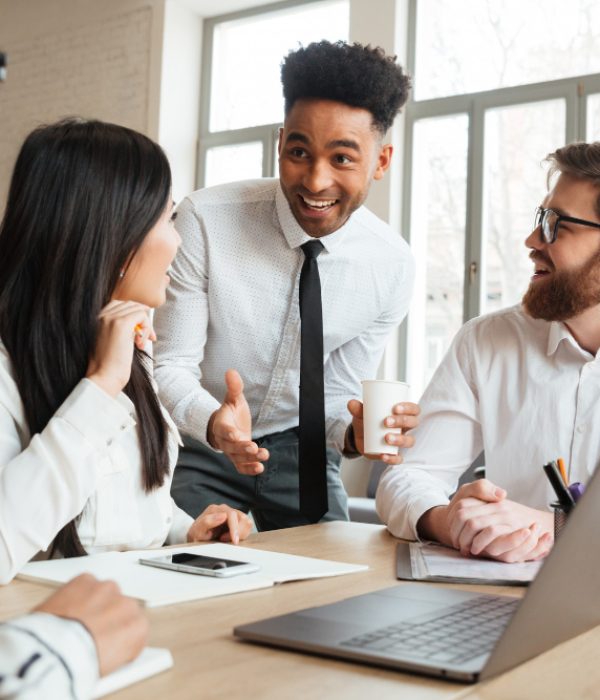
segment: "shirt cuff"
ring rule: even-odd
[[[96,385],[93,381],[84,378],[77,385],[60,407],[55,415],[68,423],[78,431],[81,435],[98,449],[105,449],[117,436],[120,432],[136,425],[136,421],[126,408]]]
[[[165,544],[169,545],[187,543],[187,534],[194,521],[192,517],[183,510],[177,506],[172,498],[172,525]]]
[[[190,436],[216,452],[220,452],[210,445],[207,434],[208,424],[213,413],[221,407],[221,404],[213,397],[204,390],[202,397],[196,396],[193,400],[193,402],[181,408],[175,407],[172,416],[175,422],[180,429],[182,433]]]
[[[409,530],[412,534],[409,539],[414,539],[418,541],[425,541],[420,538],[417,529],[417,525],[420,518],[429,510],[435,507],[442,506],[447,506],[449,501],[445,496],[436,494],[430,494],[416,499],[408,506],[406,518]]]
[[[354,428],[351,422],[347,427],[345,432],[344,441],[344,448],[348,445],[349,449],[342,450],[342,454],[345,458],[349,459],[353,459],[362,456],[356,446]]]
[[[84,626],[77,621],[63,618],[43,612],[36,612],[10,621],[11,626],[20,628],[31,633],[56,655],[57,663],[64,664],[65,672],[69,675],[76,698],[89,698],[99,677],[99,667],[96,647],[93,638]]]

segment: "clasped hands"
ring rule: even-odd
[[[223,404],[212,415],[207,426],[207,438],[210,445],[214,448],[222,451],[232,462],[240,474],[257,476],[264,471],[264,464],[269,458],[269,452],[253,441],[251,436],[252,428],[250,410],[244,395],[242,379],[236,370],[229,370],[224,374],[227,389]],[[385,426],[391,429],[409,430],[418,424],[419,407],[415,403],[405,402],[393,407],[391,415],[385,419]],[[363,408],[361,402],[353,399],[348,402],[348,409],[352,417],[352,427],[356,449],[364,454],[363,425]],[[385,437],[388,444],[400,447],[411,447],[414,443],[414,438],[409,435],[390,432]],[[363,455],[371,459],[379,459],[389,464],[401,464],[402,456],[384,455]]]
[[[486,479],[480,479],[460,487],[447,506],[434,507],[421,516],[417,526],[419,534],[422,538],[434,540],[459,550],[465,556],[485,557],[509,563],[541,559],[549,553],[553,544],[553,514],[537,510],[508,499],[507,492]]]

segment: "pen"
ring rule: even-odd
[[[575,504],[575,501],[572,494],[567,488],[562,478],[555,462],[550,462],[542,466],[556,494],[558,500],[561,506],[567,513],[571,511]]]
[[[564,483],[568,488],[569,484],[569,483],[565,467],[564,461],[562,458],[558,458],[556,462],[557,462],[558,467],[559,471]]]
[[[584,493],[585,487],[582,483],[578,482],[574,482],[567,487],[574,500],[576,504]]]

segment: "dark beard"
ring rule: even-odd
[[[546,278],[531,283],[522,300],[525,310],[531,317],[548,321],[566,321],[579,315],[587,309],[600,303],[600,253],[596,253],[592,258],[576,270],[552,272]]]

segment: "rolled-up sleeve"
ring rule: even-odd
[[[473,361],[470,348],[471,326],[466,325],[458,334],[420,400],[422,415],[420,425],[411,433],[415,438],[415,447],[402,451],[404,464],[389,467],[382,476],[376,495],[376,505],[379,516],[394,536],[406,539],[418,539],[417,524],[422,515],[433,507],[447,504],[451,495],[456,489],[459,478],[481,452],[482,446],[478,392],[471,376]]]

